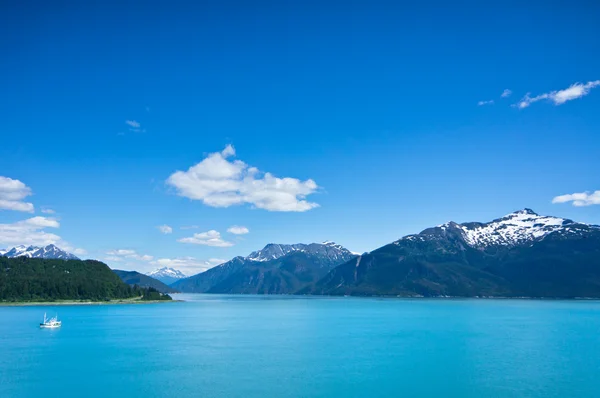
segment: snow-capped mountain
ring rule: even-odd
[[[456,296],[547,297],[562,298],[585,297],[600,297],[600,226],[576,222],[558,217],[542,216],[529,209],[523,209],[489,222],[449,223],[426,229],[420,233],[406,236],[392,243],[355,258],[333,269],[315,285],[308,287],[298,293],[411,296]]]
[[[453,232],[459,233],[469,246],[482,249],[495,246],[516,246],[541,240],[554,232],[559,232],[563,234],[574,234],[590,228],[600,228],[596,226],[582,223],[577,223],[571,220],[557,217],[537,215],[533,210],[527,208],[510,214],[487,223],[474,222],[459,224],[451,222],[425,230],[417,235],[412,235],[403,239],[413,239],[417,238],[424,239],[432,235],[442,235]]]
[[[169,285],[179,280],[187,277],[185,274],[178,270],[172,268],[166,267],[162,267],[151,272],[147,274],[147,275],[164,283]]]
[[[69,260],[71,259],[78,260],[79,258],[74,255],[63,250],[52,244],[43,247],[19,245],[10,249],[0,250],[0,255],[11,258],[18,257],[40,258]]]
[[[329,260],[336,261],[342,259],[348,259],[356,255],[340,245],[330,241],[327,241],[320,244],[319,243],[303,244],[275,244],[271,243],[266,245],[263,249],[253,252],[245,258],[245,260],[262,262],[276,259],[293,252],[301,252],[326,258]]]

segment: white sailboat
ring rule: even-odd
[[[46,313],[44,313],[44,319],[43,323],[40,323],[40,328],[57,328],[61,327],[62,322],[57,320],[57,316],[48,319],[46,316]]]

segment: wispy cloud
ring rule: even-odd
[[[214,229],[209,231],[200,233],[196,233],[191,237],[182,238],[177,241],[183,243],[202,245],[217,247],[230,247],[234,245],[234,243],[227,241],[223,240],[220,233]]]
[[[494,104],[494,100],[488,100],[486,101],[480,101],[476,104],[479,106],[490,105]]]
[[[599,205],[600,203],[600,190],[597,190],[593,192],[584,192],[578,193],[568,194],[557,196],[553,198],[552,203],[563,203],[572,202],[573,206],[582,207],[582,206]]]
[[[166,234],[170,234],[173,232],[173,228],[165,224],[157,227],[161,233]]]
[[[590,90],[594,88],[600,86],[600,80],[590,81],[586,83],[576,83],[565,89],[541,94],[532,98],[528,92],[518,103],[512,105],[520,109],[528,108],[531,104],[542,100],[546,100],[558,105],[564,104],[565,102],[580,98],[589,94]]]
[[[88,253],[85,249],[81,248],[74,248],[76,249],[72,250],[72,253],[76,255],[86,255]]]
[[[513,92],[509,89],[505,89],[502,93],[501,96],[502,98],[506,98],[510,96],[512,93]]]
[[[56,219],[37,216],[10,224],[0,224],[0,244],[5,245],[25,245],[44,246],[50,244],[56,244],[61,242],[61,237],[53,233],[46,232],[45,228],[59,228],[60,224]]]
[[[125,123],[126,124],[132,128],[138,128],[142,125],[140,123],[134,120],[126,120]]]
[[[41,211],[42,213],[47,214],[53,214],[57,213],[52,209],[48,208],[42,208]]]
[[[0,176],[0,209],[28,212],[32,213],[34,210],[33,204],[28,202],[24,202],[23,199],[32,194],[31,189],[21,181],[6,177]]]
[[[117,250],[112,250],[105,253],[114,259],[110,261],[115,261],[114,258],[119,258],[119,260],[124,259],[129,259],[141,261],[149,261],[153,260],[153,256],[148,255],[144,255],[138,254],[135,250],[127,249],[115,249]],[[106,257],[107,260],[110,257]]]
[[[257,208],[273,211],[292,212],[303,212],[318,207],[318,203],[308,202],[305,198],[309,195],[315,193],[318,188],[317,184],[311,179],[303,181],[295,178],[278,178],[269,173],[261,173],[256,167],[249,167],[244,161],[227,159],[235,155],[235,149],[229,144],[223,151],[209,154],[204,160],[185,171],[177,171],[168,178],[167,184],[177,189],[178,195],[195,200],[200,200],[206,205],[213,207],[226,207],[248,203]]]
[[[141,127],[141,123],[135,120],[127,120],[126,119],[125,124],[129,126],[129,131],[137,133],[143,133],[147,131]]]
[[[188,226],[181,226],[180,229],[182,230],[197,229],[200,227],[197,225],[190,225]]]
[[[234,225],[227,229],[227,233],[228,232],[232,234],[239,235],[247,234],[249,233],[249,229],[247,227]]]

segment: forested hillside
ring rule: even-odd
[[[42,259],[21,257],[15,258],[0,257],[0,301],[43,301],[66,300],[82,300],[103,301],[141,297],[145,299],[157,299],[157,292],[153,289],[144,289],[137,286],[130,286],[122,282],[120,278],[104,263],[92,260],[83,261],[79,260]]]

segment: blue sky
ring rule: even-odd
[[[356,252],[368,251],[406,235],[446,221],[486,221],[527,206],[540,213],[600,224],[599,190],[600,150],[600,5],[589,2],[546,2],[543,7],[501,2],[464,2],[453,7],[432,1],[410,6],[389,2],[216,2],[196,4],[173,1],[143,6],[138,3],[107,4],[23,2],[3,6],[0,15],[0,110],[0,177],[0,246],[54,242],[87,257],[104,260],[112,267],[146,271],[161,265],[174,265],[189,274],[236,255],[246,255],[270,242],[287,243],[333,240]],[[227,232],[233,225],[249,229],[244,235]],[[162,233],[157,226],[170,226],[171,233]]]

